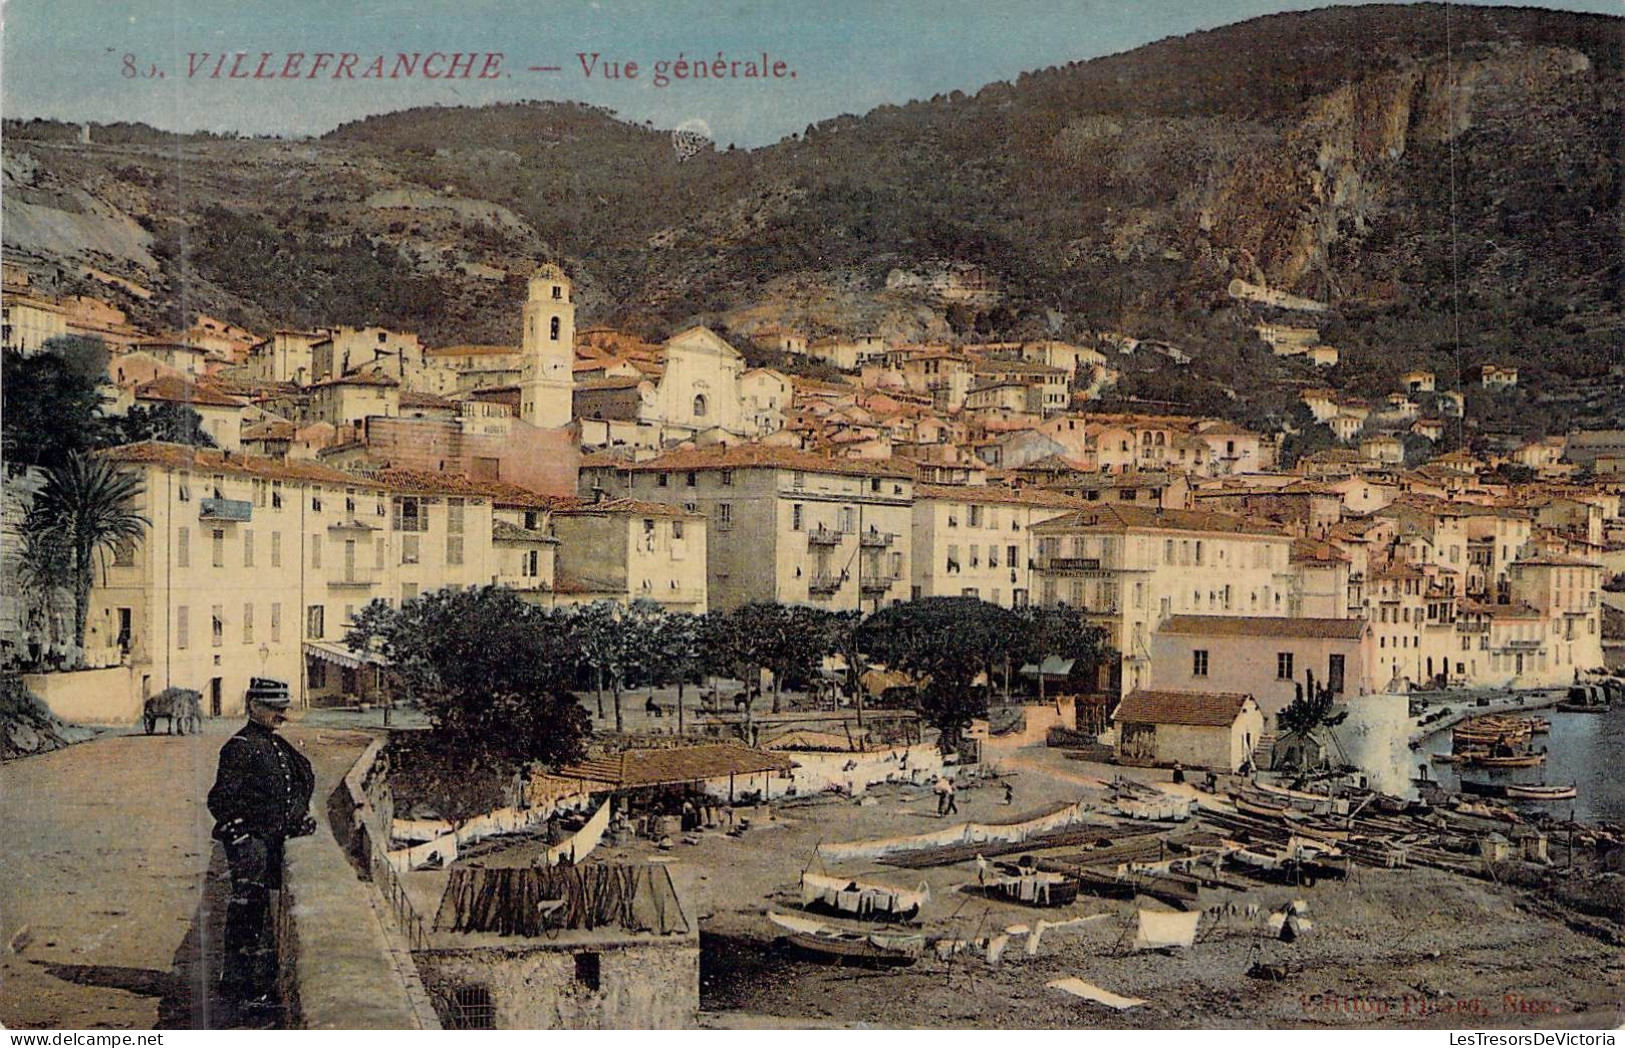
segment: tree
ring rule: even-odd
[[[1277,723],[1283,737],[1294,735],[1325,744],[1327,730],[1341,723],[1347,716],[1348,710],[1334,711],[1334,694],[1329,686],[1317,685],[1312,671],[1306,671],[1305,682],[1295,683],[1295,697],[1277,716]],[[1310,756],[1308,746],[1289,747],[1289,752],[1298,756],[1298,767],[1289,770],[1304,772]]]
[[[445,748],[472,762],[488,761],[508,768],[527,761],[561,763],[581,758],[590,728],[589,718],[570,689],[577,652],[568,618],[530,604],[507,587],[489,586],[473,590],[443,589],[416,597],[395,609],[376,600],[358,613],[344,641],[351,650],[376,652],[388,659],[407,696],[427,715],[433,732]]]
[[[987,692],[972,685],[979,674],[985,674],[991,683],[993,667],[1001,661],[1005,652],[1019,643],[1024,623],[1014,612],[970,597],[935,597],[887,607],[871,616],[860,628],[858,642],[866,654],[892,669],[906,673],[916,680],[921,714],[939,730],[944,751],[955,748],[962,733],[976,717],[986,716]]]
[[[611,687],[617,731],[623,730],[623,724],[620,694],[632,655],[627,635],[621,623],[622,609],[612,601],[596,601],[590,604],[574,606],[565,611],[564,623],[578,655],[594,671],[596,700],[599,718],[604,716],[603,689],[606,683]]]
[[[202,427],[202,417],[193,409],[183,404],[159,403],[150,408],[139,405],[131,407],[124,416],[112,416],[106,423],[108,444],[127,444],[151,440],[209,448],[216,447],[215,441]]]
[[[1023,623],[1022,643],[1013,650],[1020,652],[1023,660],[1033,662],[1041,668],[1045,659],[1052,657],[1072,662],[1069,682],[1091,693],[1099,689],[1099,668],[1113,652],[1105,642],[1105,631],[1088,623],[1079,609],[1062,605],[1054,607],[1028,606],[1017,613]],[[1041,697],[1045,680],[1041,671],[1038,678]]]
[[[45,467],[63,466],[71,455],[87,453],[101,444],[104,431],[102,386],[105,381],[107,351],[99,340],[74,337],[48,339],[42,351],[28,356],[6,350],[0,370],[0,442],[7,463]]]
[[[677,688],[677,728],[680,735],[684,729],[684,688],[688,679],[696,673],[702,664],[703,617],[691,613],[678,611],[667,613],[660,622],[654,648],[664,673],[664,679],[674,680]]]
[[[106,459],[73,452],[63,464],[48,470],[43,488],[35,498],[23,525],[32,542],[57,545],[68,554],[56,562],[66,567],[74,594],[74,642],[82,652],[96,557],[142,541],[151,522],[135,508],[144,490],[139,478]]]

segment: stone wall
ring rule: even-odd
[[[24,683],[56,716],[69,723],[126,726],[140,722],[143,703],[135,683],[134,670],[126,665],[105,668],[23,675]]]
[[[695,1027],[699,994],[699,950],[697,937],[685,936],[667,941],[577,944],[573,946],[525,945],[458,950],[422,951],[416,957],[427,987],[447,1028],[460,1025],[455,1002],[458,989],[484,988],[495,1010],[491,1023],[498,1029],[682,1029]]]
[[[338,844],[324,832],[287,842],[283,889],[279,894],[275,920],[281,969],[281,992],[297,1027],[309,1029],[439,1029],[438,1019],[411,959],[411,932],[385,895],[385,885],[364,881],[358,869],[376,872],[377,830],[391,815],[381,740],[375,740],[362,754],[331,798],[328,812]]]

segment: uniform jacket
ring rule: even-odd
[[[246,835],[276,842],[297,834],[308,813],[315,782],[312,764],[286,740],[267,727],[251,722],[227,740],[220,753],[217,778],[206,802],[216,821],[213,837],[229,842]]]

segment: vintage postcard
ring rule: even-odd
[[[1621,260],[1625,19],[1616,0],[1422,3],[770,0],[393,0],[235,4],[204,0],[15,0],[3,9],[0,579],[0,1024],[15,1033],[212,1031],[413,1030],[1173,1030],[1562,1033],[1538,1044],[1613,1045],[1625,985],[1625,279]]]

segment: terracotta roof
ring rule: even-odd
[[[1369,624],[1363,619],[1347,619],[1259,616],[1173,615],[1158,628],[1161,633],[1208,636],[1247,636],[1340,639],[1359,640]]]
[[[1080,528],[1094,528],[1110,530],[1139,529],[1197,532],[1240,533],[1283,537],[1288,533],[1280,527],[1267,525],[1226,514],[1196,510],[1156,509],[1120,503],[1112,503],[1070,513],[1034,526],[1032,530],[1065,531]]]
[[[1546,553],[1529,558],[1512,561],[1512,566],[1582,567],[1591,568],[1602,568],[1600,564],[1578,558],[1555,553]]]
[[[492,520],[492,537],[494,541],[516,541],[556,544],[560,541],[555,537],[542,532],[528,529],[504,520]]]
[[[270,439],[277,440],[292,440],[296,433],[296,427],[292,422],[281,419],[272,419],[244,428],[241,433],[241,439],[245,441]]]
[[[1307,562],[1334,563],[1347,562],[1351,559],[1335,545],[1320,540],[1308,538],[1295,538],[1292,543],[1290,557],[1292,562]]]
[[[605,499],[595,501],[587,498],[561,497],[553,500],[553,511],[556,516],[622,515],[631,516],[652,516],[687,519],[703,519],[703,514],[688,511],[677,506],[625,498]]]
[[[132,464],[151,464],[198,471],[313,482],[343,486],[375,488],[382,486],[364,477],[305,462],[285,462],[280,459],[152,441],[106,449],[98,453],[113,461]]]
[[[375,371],[360,371],[337,376],[313,384],[313,388],[347,385],[358,386],[389,387],[395,387],[400,384],[395,379]]]
[[[434,471],[397,468],[386,468],[366,471],[365,476],[394,491],[433,494],[461,495],[491,499],[495,505],[530,508],[551,509],[556,498],[516,485],[499,481],[478,480],[461,475]]]
[[[521,347],[501,345],[479,344],[462,345],[430,348],[424,350],[426,356],[483,356],[516,355],[521,352]]]
[[[668,472],[705,469],[773,468],[800,471],[913,479],[913,467],[883,461],[834,458],[788,448],[762,444],[745,444],[731,447],[718,446],[675,450],[648,461],[628,464],[620,467],[635,472]]]
[[[725,743],[660,749],[636,749],[594,758],[561,769],[557,774],[562,777],[606,783],[622,788],[687,783],[726,776],[786,771],[796,766],[789,757],[736,744]]]
[[[634,389],[641,385],[646,379],[640,376],[610,376],[596,379],[578,380],[574,383],[573,390],[578,391],[612,390],[619,389]]]
[[[969,503],[1026,505],[1048,508],[1072,509],[1081,507],[1081,500],[1050,491],[1029,489],[1016,490],[1004,487],[981,485],[944,485],[920,484],[915,487],[915,500],[940,499]]]
[[[1140,723],[1227,727],[1233,724],[1250,696],[1238,693],[1210,693],[1142,690],[1131,693],[1122,700],[1113,715],[1113,720],[1119,723]]]
[[[236,408],[245,407],[243,401],[175,376],[160,376],[137,387],[134,392],[135,399],[179,403],[191,406],[210,406]]]

